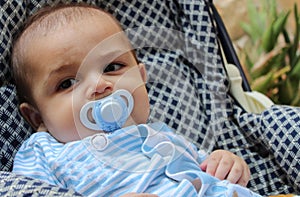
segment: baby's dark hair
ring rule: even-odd
[[[20,29],[14,40],[11,61],[12,69],[13,73],[13,77],[17,90],[18,97],[20,103],[27,102],[34,105],[34,102],[32,96],[32,91],[30,88],[30,84],[35,82],[30,80],[35,73],[30,69],[30,62],[26,54],[26,48],[34,38],[39,34],[46,32],[50,29],[65,25],[66,23],[70,23],[79,19],[85,16],[90,16],[96,13],[91,11],[87,12],[84,10],[89,9],[97,11],[102,11],[97,6],[80,3],[76,3],[66,4],[60,3],[53,6],[47,6],[42,8],[31,16],[27,20]]]
[[[15,84],[16,84],[19,101],[21,103],[26,102],[34,106],[35,103],[32,94],[31,85],[35,82],[31,81],[31,80],[35,74],[39,74],[33,72],[30,65],[30,60],[27,56],[26,50],[32,40],[37,36],[44,33],[46,34],[48,31],[82,19],[85,17],[94,16],[98,12],[104,12],[109,15],[110,14],[96,6],[83,3],[73,3],[69,4],[57,4],[53,6],[48,6],[42,8],[33,15],[29,17],[26,22],[20,30],[18,35],[15,37],[13,46],[11,62],[13,72],[13,76]],[[85,10],[90,9],[88,12]],[[116,20],[113,16],[112,19]]]

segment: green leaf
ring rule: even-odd
[[[283,104],[289,104],[293,98],[293,96],[294,92],[293,87],[290,80],[289,79],[288,77],[284,82],[285,83],[281,83],[279,87],[279,101]]]
[[[249,19],[249,25],[250,25],[252,30],[248,32],[251,32],[251,37],[253,38],[254,42],[261,36],[263,32],[263,28],[266,24],[266,18],[269,18],[266,16],[266,12],[259,12],[258,8],[257,8],[255,3],[252,2],[254,1],[248,0],[247,3],[247,11]],[[260,13],[259,17],[257,17],[258,12]]]
[[[276,41],[279,35],[283,30],[286,24],[287,19],[290,13],[290,11],[289,11],[285,13],[283,12],[281,12],[278,17],[274,22],[273,27],[274,37],[275,35],[274,39],[276,39]]]
[[[285,30],[287,29],[283,29],[282,34],[283,32],[284,39],[286,43],[290,44],[291,43],[289,35],[287,31]]]
[[[294,59],[299,59],[299,55],[300,56],[299,54],[297,58],[297,52],[299,45],[300,29],[300,22],[298,12],[297,6],[298,5],[294,4],[294,16],[295,20],[296,30],[294,37],[294,41],[292,46],[291,49],[290,58],[291,66],[293,67],[298,63],[296,62],[300,60],[296,60]]]
[[[251,88],[254,90],[261,92],[265,92],[271,87],[273,78],[273,74],[274,73],[270,72],[265,75],[261,76],[254,80],[252,84],[251,83]]]
[[[296,65],[292,68],[291,75],[292,76],[296,77],[300,79],[300,58],[298,58],[298,61]]]
[[[254,66],[251,73],[253,77],[253,78],[260,77],[258,76],[264,75],[272,70],[276,70],[279,69],[285,65],[285,64],[284,60],[287,52],[284,48],[278,51],[274,50],[265,55],[263,61],[262,59],[262,63],[259,65],[255,65],[255,68]]]
[[[262,40],[262,44],[266,52],[270,52],[275,46],[277,42],[278,37],[281,32],[283,32],[284,28],[286,24],[287,19],[289,15],[290,11],[289,11],[285,13],[283,12],[282,11],[279,15],[272,23],[268,28],[263,35]]]
[[[240,25],[241,27],[245,32],[247,34],[252,38],[251,40],[254,44],[255,42],[258,38],[259,36],[257,32],[253,30],[255,29],[252,28],[252,25],[248,23],[241,23]]]
[[[300,81],[298,81],[298,88],[296,90],[296,94],[292,100],[291,103],[292,106],[300,106]]]
[[[275,44],[273,44],[274,40],[273,39],[274,36],[273,27],[271,24],[263,34],[262,39],[262,45],[264,49],[266,52],[270,52],[273,49]]]
[[[253,66],[253,61],[252,63],[251,59],[247,53],[245,59],[246,60],[246,64],[247,68],[251,69]]]

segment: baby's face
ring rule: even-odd
[[[28,48],[28,59],[33,71],[32,82],[33,98],[40,116],[44,125],[51,134],[58,140],[62,142],[67,142],[81,139],[97,132],[88,129],[81,124],[79,117],[80,110],[84,104],[92,100],[97,100],[109,95],[118,89],[125,89],[132,93],[134,100],[134,107],[130,117],[127,121],[125,125],[145,123],[148,117],[149,111],[149,104],[147,92],[145,88],[145,83],[146,77],[144,65],[138,65],[134,56],[130,50],[127,38],[120,32],[121,30],[114,20],[104,13],[99,12],[99,16],[92,16],[87,19],[71,23],[65,26],[60,26],[46,34],[42,34],[32,42]]]

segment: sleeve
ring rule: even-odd
[[[44,147],[45,142],[49,143],[49,137],[52,137],[48,133],[44,132],[39,132],[32,135],[29,139],[24,142],[18,151],[14,159],[13,172],[17,174],[40,180],[48,183],[52,185],[56,185],[61,187],[65,187],[57,179],[55,175],[52,172],[49,162],[52,160],[46,156],[48,156],[47,151],[49,147]]]

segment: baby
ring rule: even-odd
[[[127,38],[117,21],[109,14],[97,8],[86,5],[75,4],[44,8],[30,19],[14,45],[12,60],[15,80],[20,101],[20,112],[36,131],[20,148],[15,158],[13,172],[39,179],[64,188],[72,188],[85,196],[119,196],[135,193],[147,193],[162,196],[260,196],[245,188],[250,176],[249,170],[246,164],[242,159],[227,151],[217,150],[208,156],[182,137],[174,134],[163,122],[146,124],[149,113],[149,104],[148,95],[145,87],[146,77],[145,66],[138,61]]]

